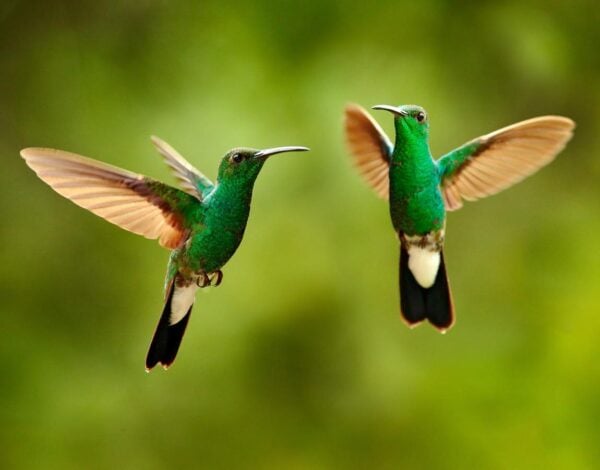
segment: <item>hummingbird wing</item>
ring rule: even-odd
[[[58,193],[91,212],[124,229],[151,239],[159,239],[159,243],[166,248],[176,248],[186,239],[189,232],[184,213],[198,203],[197,199],[182,191],[147,177],[78,155],[58,150],[39,148],[29,148],[21,151],[21,155],[32,170]]]
[[[501,129],[475,139],[441,157],[437,162],[441,180],[441,186],[446,208],[450,211],[462,208],[462,200],[474,200],[495,194],[524,179],[552,161],[571,138],[575,124],[571,119],[560,116],[543,116],[523,121]]]
[[[389,195],[389,170],[390,160],[393,150],[392,143],[379,125],[365,109],[355,104],[348,104],[345,109],[345,128],[347,144],[356,166],[363,177],[381,198],[387,199]]]
[[[190,194],[196,197],[201,201],[206,193],[210,192],[214,188],[214,184],[201,172],[192,165],[171,146],[156,136],[152,136],[151,141],[162,156],[165,162],[171,169],[176,177],[179,181],[181,187]]]

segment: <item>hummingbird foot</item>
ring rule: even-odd
[[[211,273],[207,273],[204,271],[200,271],[196,272],[196,283],[198,287],[202,288],[212,286],[216,287],[216,286],[220,285],[222,281],[223,275],[221,270],[218,270]]]
[[[218,270],[214,272],[210,278],[210,285],[216,287],[220,285],[222,281],[223,277],[223,274],[221,270]]]
[[[197,274],[196,283],[198,287],[203,288],[211,285],[211,279],[206,272],[202,271],[199,271],[195,274]]]

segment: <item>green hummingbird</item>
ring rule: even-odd
[[[454,323],[453,303],[446,273],[443,252],[445,234],[446,212],[460,209],[463,199],[470,201],[494,194],[524,179],[552,161],[571,138],[575,124],[571,119],[559,116],[542,116],[517,123],[474,139],[444,155],[436,161],[432,157],[429,146],[429,121],[427,113],[422,107],[414,105],[393,106],[377,105],[372,108],[388,111],[394,115],[395,143],[391,142],[379,125],[362,107],[350,103],[345,110],[345,128],[348,146],[358,170],[380,197],[388,199],[392,223],[400,241],[399,278],[402,316],[409,326],[415,326],[426,319],[443,333]]]
[[[222,279],[221,269],[236,251],[242,240],[249,215],[252,193],[255,181],[267,158],[285,152],[308,151],[307,147],[291,146],[260,150],[249,148],[237,148],[227,151],[220,164],[215,185],[164,141],[152,136],[153,143],[179,181],[183,191],[148,177],[72,153],[47,148],[28,148],[21,151],[21,155],[32,170],[58,193],[91,212],[124,229],[151,239],[158,239],[161,246],[171,250],[165,282],[165,303],[146,358],[146,370],[150,371],[159,362],[166,370],[174,361],[187,325],[198,288],[220,284]]]

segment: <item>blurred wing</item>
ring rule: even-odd
[[[393,148],[389,139],[379,125],[364,108],[354,104],[348,104],[345,110],[345,127],[347,143],[355,164],[363,177],[367,181],[380,197],[387,199],[389,194],[389,164]]]
[[[474,200],[495,194],[524,179],[552,161],[571,138],[575,124],[571,119],[559,116],[543,116],[520,122],[475,139],[452,151],[439,159],[438,164],[446,209],[451,211],[462,207],[462,200]]]
[[[163,157],[165,162],[171,169],[176,177],[179,181],[180,185],[185,191],[201,200],[203,199],[203,194],[213,189],[214,185],[207,177],[194,167],[173,148],[167,143],[155,136],[151,136],[151,141],[159,152]]]
[[[29,148],[21,151],[21,155],[32,170],[58,193],[91,212],[124,229],[151,239],[158,239],[161,245],[168,248],[177,248],[186,238],[188,233],[182,211],[199,202],[194,197],[182,191],[138,174],[74,154],[58,150],[39,148]]]

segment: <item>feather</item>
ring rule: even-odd
[[[475,139],[445,155],[438,162],[442,177],[442,190],[447,211],[462,208],[462,199],[471,201],[495,194],[511,186],[529,176],[552,161],[571,138],[575,125],[572,120],[559,116],[543,116],[520,122]]]
[[[214,184],[203,174],[193,166],[172,147],[167,143],[155,136],[151,136],[151,141],[162,156],[165,162],[171,169],[176,177],[179,181],[180,185],[185,191],[201,200],[203,199],[203,193],[213,188]]]
[[[387,199],[389,195],[389,170],[390,158],[393,148],[390,140],[378,124],[365,109],[355,104],[348,104],[345,110],[345,128],[347,144],[358,170],[366,181],[381,198]]]
[[[186,193],[144,176],[78,155],[58,150],[39,148],[28,148],[20,152],[28,165],[38,176],[58,193],[91,212],[124,229],[151,239],[159,239],[159,243],[166,248],[176,248],[186,239],[188,232],[179,209],[173,205],[173,201],[177,201],[183,205],[191,203],[196,200]],[[163,198],[161,194],[168,194],[169,198]]]

